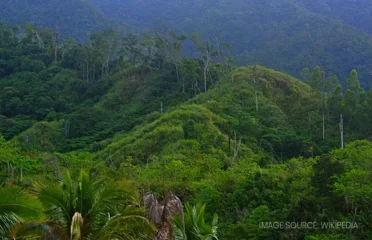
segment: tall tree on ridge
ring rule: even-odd
[[[192,36],[192,40],[193,42],[197,47],[201,55],[201,58],[203,62],[204,67],[203,68],[204,89],[204,92],[208,91],[207,90],[207,76],[212,59],[210,59],[214,56],[218,55],[217,51],[214,51],[213,49],[213,45],[207,40],[205,44],[206,45],[202,44],[200,37],[198,34],[194,33]]]
[[[59,43],[60,45],[59,40],[59,24],[57,24],[56,27],[55,31],[54,35],[55,33],[54,46],[54,61],[56,62],[58,61],[58,57]]]
[[[361,86],[360,87],[360,83],[358,79],[358,74],[356,70],[354,70],[356,69],[352,70],[348,79],[347,80],[347,88],[351,90],[355,95],[356,101],[359,102]]]
[[[178,36],[176,30],[172,30],[170,33],[172,38],[171,47],[170,45],[171,55],[171,60],[175,66],[176,71],[177,81],[179,84],[180,80],[180,68],[179,66],[182,62],[182,58],[183,42],[187,39],[187,35],[182,34]]]

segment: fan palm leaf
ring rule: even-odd
[[[54,234],[60,236],[60,239],[79,239],[87,239],[91,240],[96,239],[133,239],[129,237],[139,236],[142,231],[137,231],[139,226],[145,227],[148,222],[144,221],[143,213],[141,210],[133,211],[127,209],[137,209],[139,204],[133,191],[128,189],[127,185],[123,182],[114,182],[108,179],[90,177],[92,176],[82,170],[77,180],[73,181],[68,171],[57,183],[49,182],[40,182],[34,185],[36,194],[47,210],[46,213],[50,217],[50,221],[41,223],[33,228],[38,229],[43,229],[51,233],[55,229]]]
[[[10,186],[11,187],[1,187],[0,190],[0,237],[6,237],[9,233],[13,226],[20,222],[27,220],[36,220],[42,218],[43,209],[41,204],[36,197],[26,192],[19,188]]]

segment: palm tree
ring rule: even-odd
[[[77,181],[72,181],[69,171],[60,179],[59,183],[36,183],[35,188],[36,194],[47,210],[46,214],[51,217],[49,221],[36,224],[28,224],[23,226],[16,231],[15,236],[27,236],[34,233],[37,228],[41,234],[41,239],[77,240],[124,239],[135,239],[146,232],[149,225],[147,219],[142,216],[142,212],[136,199],[133,192],[126,187],[125,183],[119,182],[114,182],[104,178],[94,179],[82,170]]]
[[[156,226],[158,230],[155,235],[155,240],[171,240],[175,239],[175,234],[173,230],[173,219],[176,214],[181,214],[181,229],[184,236],[184,212],[182,203],[178,197],[172,194],[167,195],[162,202],[159,202],[157,198],[152,193],[148,193],[143,197],[145,210],[148,219]]]
[[[29,220],[39,220],[42,216],[43,209],[41,204],[37,198],[26,192],[16,187],[11,186],[9,187],[0,187],[0,238],[7,238],[8,235],[11,229],[18,223]]]
[[[186,209],[185,214],[185,226],[187,238],[190,240],[218,240],[217,233],[217,229],[218,217],[216,213],[214,214],[213,219],[211,224],[207,224],[204,219],[205,211],[206,204],[198,204],[195,206],[191,206],[190,204],[186,204],[185,209]]]

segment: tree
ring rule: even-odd
[[[322,71],[319,66],[318,66],[314,68],[310,82],[310,86],[314,89],[321,90],[323,85],[322,82],[323,76]]]
[[[256,107],[256,111],[257,113],[259,109],[258,102],[257,86],[256,79],[256,73],[255,75],[256,69],[256,65],[253,69],[253,79],[252,79],[254,89],[255,103]]]
[[[106,74],[108,74],[109,68],[109,64],[117,50],[118,44],[118,35],[112,28],[101,33],[96,33],[92,34],[91,39],[95,57],[101,66],[101,77],[102,77]]]
[[[17,154],[17,149],[8,142],[0,135],[0,166],[2,166],[2,169],[6,169],[6,173],[4,173],[10,181],[14,180],[15,169],[16,170],[18,166],[17,165],[18,162],[16,152]]]
[[[153,60],[154,51],[155,45],[155,41],[153,36],[147,33],[146,33],[142,35],[141,46],[144,48],[145,52],[143,55],[144,55],[144,65],[150,65],[152,60]]]
[[[172,40],[171,47],[170,45],[171,51],[171,59],[175,66],[177,78],[177,82],[180,82],[180,79],[179,66],[182,62],[182,54],[183,46],[182,42],[183,42],[187,39],[187,35],[182,34],[178,36],[176,30],[172,30],[171,32]]]
[[[360,83],[358,79],[358,74],[356,70],[352,70],[348,79],[347,80],[347,87],[350,91],[354,93],[356,98],[356,101],[359,102],[359,96],[360,90],[361,88]]]
[[[217,234],[217,230],[218,216],[215,212],[211,223],[206,223],[205,218],[205,210],[206,204],[200,204],[200,203],[193,206],[186,204],[185,207],[185,230],[188,240],[218,240]]]
[[[339,127],[341,143],[341,148],[343,148],[344,144],[344,114],[343,116],[345,109],[345,101],[342,92],[342,85],[340,84],[339,83],[330,97],[328,102],[330,111],[335,120],[339,117]]]
[[[177,214],[181,214],[181,227],[182,233],[185,233],[184,216],[184,209],[182,203],[178,197],[172,194],[168,194],[161,203],[158,200],[152,193],[148,193],[143,198],[145,210],[148,219],[156,226],[158,230],[155,235],[155,240],[171,240],[175,239],[174,232],[172,225],[174,216]]]
[[[194,33],[192,36],[192,40],[195,45],[196,45],[198,49],[200,54],[201,54],[201,58],[203,62],[204,67],[203,68],[204,88],[204,92],[208,91],[207,90],[207,76],[212,59],[210,59],[214,56],[218,55],[218,51],[213,50],[213,45],[207,40],[204,45],[202,43],[199,35]]]
[[[141,50],[139,46],[139,41],[138,36],[134,33],[130,32],[130,33],[126,35],[123,39],[122,44],[122,48],[120,51],[120,53],[126,56],[130,61],[133,67],[134,66],[138,63],[138,61],[139,57],[140,59],[141,54]]]
[[[347,89],[345,94],[344,99],[345,103],[344,114],[346,118],[349,122],[351,121],[354,115],[354,113],[356,110],[357,103],[357,99],[355,94],[351,89]]]
[[[11,231],[17,223],[28,221],[32,221],[41,219],[42,215],[43,209],[41,204],[36,197],[16,187],[11,186],[9,187],[4,187],[0,187],[0,238],[7,238]]]
[[[195,60],[188,58],[187,58],[183,60],[183,65],[182,63],[181,71],[183,86],[183,93],[185,90],[185,84],[190,83],[192,87],[191,87],[193,91],[193,95],[195,95],[198,93],[200,93],[200,89],[198,84],[200,67],[199,62]]]
[[[304,68],[301,72],[300,75],[303,82],[304,80],[304,82],[309,84],[310,83],[311,75],[310,70],[308,68]]]
[[[332,74],[329,74],[325,81],[325,84],[324,89],[325,93],[330,94],[332,94],[336,88],[340,83],[339,84],[339,80],[336,75]]]
[[[342,85],[340,84],[338,84],[333,92],[329,97],[328,101],[329,111],[331,112],[331,116],[333,116],[336,118],[338,118],[340,114],[344,113],[343,112],[344,107],[345,103],[344,104],[344,99],[342,91]]]
[[[344,123],[343,114],[340,114],[340,120],[339,127],[340,129],[341,149],[345,148],[344,147]]]
[[[38,231],[43,239],[49,239],[48,236],[54,236],[60,239],[130,239],[135,236],[139,236],[144,233],[147,226],[149,226],[146,218],[142,216],[139,208],[135,207],[139,205],[131,191],[126,186],[124,182],[113,182],[108,179],[98,178],[94,178],[82,170],[77,181],[73,181],[68,170],[61,179],[59,183],[44,183],[40,182],[34,185],[36,194],[47,210],[46,211],[50,218],[47,222],[23,224],[13,236],[16,237],[33,235]]]

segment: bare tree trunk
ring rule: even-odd
[[[163,113],[163,102],[161,100],[161,116]]]
[[[106,74],[108,74],[109,70],[109,66],[110,56],[109,54],[106,60]]]
[[[206,93],[207,91],[207,73],[209,65],[209,53],[207,50],[205,63],[204,70],[204,89]]]
[[[68,119],[66,120],[65,118],[64,123],[63,131],[64,133],[64,137],[67,138],[69,137],[70,127],[70,120]]]
[[[231,168],[234,164],[234,163],[236,160],[237,159],[239,150],[240,150],[242,138],[240,135],[239,140],[238,142],[236,138],[236,133],[234,133],[235,137],[235,142],[234,153],[233,157],[231,161]]]
[[[323,131],[323,140],[325,140],[325,113],[323,108],[322,114],[323,116],[322,115],[323,120],[322,118],[323,124],[322,122],[323,127],[322,125]]]
[[[204,89],[206,93],[207,91],[207,64],[205,64],[204,69],[203,76],[204,74]]]
[[[178,68],[178,65],[175,61],[174,65],[175,64],[176,73],[177,77],[177,84],[180,80],[179,72]]]
[[[87,76],[86,74],[87,79],[87,83],[89,83],[89,64],[87,60],[86,64],[87,70]]]
[[[258,100],[257,90],[255,78],[253,76],[254,91],[255,97],[256,109],[257,113],[259,111]]]
[[[58,55],[59,39],[59,26],[58,24],[56,25],[55,38],[54,54],[54,59],[57,63],[58,59]]]
[[[344,115],[340,114],[340,121],[339,125],[340,129],[341,145],[341,149],[345,148],[344,147],[344,131],[343,120],[343,116]]]
[[[9,179],[11,175],[11,171],[9,159],[7,162],[7,167],[8,177]]]
[[[323,120],[322,124],[323,138],[324,141],[325,137],[325,75],[323,71],[323,77],[322,81],[323,79],[322,90],[322,119],[323,117],[322,122]]]
[[[221,94],[221,90],[222,80],[221,73],[224,73],[223,66],[222,56],[221,55],[220,44],[217,38],[216,37],[217,47],[218,55],[220,64],[219,69],[218,75],[219,85],[218,91],[219,93],[219,97]],[[226,77],[226,74],[224,74],[224,77]]]
[[[228,148],[230,151],[231,147],[231,138],[232,137],[228,136],[228,144],[229,148]]]
[[[18,166],[12,166],[14,165],[10,164],[11,170],[11,177],[10,178],[13,183],[14,180],[14,173],[17,167]]]

